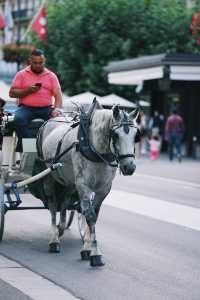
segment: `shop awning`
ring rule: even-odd
[[[148,68],[136,70],[128,71],[116,72],[112,73],[112,72],[108,74],[108,82],[111,84],[116,84],[121,85],[119,84],[130,85],[137,85],[146,80],[150,80],[163,78],[164,73],[163,72],[164,67],[163,66],[159,66],[159,67]]]
[[[172,80],[189,81],[200,81],[200,66],[179,66],[173,65],[175,66],[170,66],[170,79]]]
[[[197,81],[200,81],[200,54],[158,54],[160,55],[155,55],[140,57],[132,59],[128,59],[120,61],[115,61],[111,62],[106,66],[104,68],[105,73],[106,71],[108,77],[108,81],[110,84],[125,85],[139,85],[142,81],[160,79],[164,77],[167,77],[172,80]]]

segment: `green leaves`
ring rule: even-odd
[[[58,74],[61,80],[62,87],[69,94],[78,93],[87,90],[91,90],[97,93],[104,94],[117,90],[125,96],[128,89],[108,85],[105,74],[103,72],[103,68],[109,61],[167,52],[196,52],[200,51],[194,43],[194,40],[189,31],[189,23],[192,12],[186,10],[183,1],[177,0],[101,0],[51,0],[48,9],[48,43],[44,46],[46,53],[48,66]]]

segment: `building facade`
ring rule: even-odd
[[[17,70],[17,63],[8,63],[3,61],[3,57],[1,48],[5,45],[14,43],[23,42],[22,40],[32,20],[38,11],[40,7],[44,1],[42,0],[0,0],[0,7],[6,21],[6,27],[0,31],[0,77],[9,83]]]
[[[196,54],[162,54],[111,62],[103,69],[107,72],[108,80],[110,84],[131,86],[135,87],[141,85],[142,89],[140,93],[141,98],[148,96],[151,106],[151,111],[152,113],[157,110],[167,118],[172,108],[177,107],[183,117],[185,125],[184,141],[186,148],[186,153],[190,156],[198,156],[200,159],[200,100],[199,102],[200,94],[200,55]]]
[[[17,42],[20,38],[22,38],[28,27],[32,19],[37,12],[39,8],[42,3],[42,0],[0,0],[0,5],[4,14],[4,16],[8,18],[8,23],[9,28],[5,28],[4,33],[5,34],[2,34],[1,42],[2,44],[9,43],[9,42],[13,43]],[[9,34],[9,37],[5,36]],[[8,30],[10,31],[8,34]],[[10,23],[13,22],[13,24]],[[11,11],[11,16],[10,14]]]

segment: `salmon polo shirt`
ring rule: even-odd
[[[12,83],[12,87],[15,88],[23,89],[28,87],[37,83],[41,83],[42,85],[39,91],[30,94],[21,98],[19,98],[19,105],[24,105],[34,107],[45,107],[50,106],[54,103],[53,102],[52,96],[54,96],[57,90],[60,89],[60,85],[57,76],[52,72],[46,68],[45,67],[43,72],[39,74],[33,73],[30,67],[31,66],[29,66],[24,69],[18,72],[15,77]]]

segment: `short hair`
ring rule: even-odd
[[[36,49],[32,51],[31,56],[44,56],[44,54],[43,50],[39,49]]]

